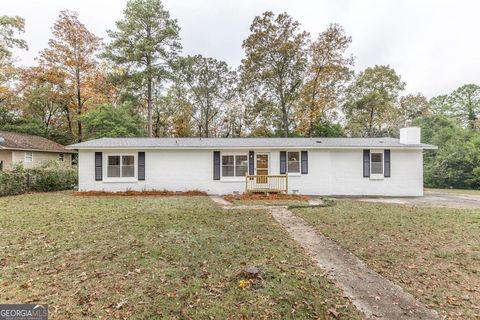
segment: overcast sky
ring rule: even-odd
[[[374,64],[383,64],[392,66],[407,83],[407,92],[421,92],[429,97],[450,92],[462,84],[474,82],[480,84],[480,20],[478,16],[480,9],[480,1],[469,0],[290,0],[164,0],[164,5],[178,21],[181,28],[181,36],[185,54],[201,54],[224,60],[236,67],[243,57],[242,42],[249,34],[249,27],[254,17],[267,10],[277,13],[285,11],[301,23],[303,28],[315,36],[330,23],[340,23],[353,40],[350,52],[355,56],[355,70],[359,71]],[[66,9],[78,11],[82,22],[93,32],[106,40],[106,29],[114,28],[114,21],[121,19],[126,0],[1,0],[0,14],[19,15],[26,19],[26,32],[23,37],[28,41],[29,51],[17,51],[21,65],[32,65],[36,54],[45,47],[51,35],[51,27],[60,10]]]

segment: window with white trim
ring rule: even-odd
[[[135,177],[134,155],[109,155],[107,159],[107,178],[116,178]]]
[[[25,152],[24,161],[25,162],[33,162],[33,152]]]
[[[248,155],[222,155],[222,177],[242,177],[246,176],[248,169]]]
[[[65,154],[63,153],[59,153],[58,158],[59,161],[63,162],[65,159]]]
[[[290,173],[300,173],[300,152],[287,152],[287,172]]]
[[[370,171],[371,175],[383,175],[384,168],[383,157],[383,152],[371,152],[370,159],[371,163],[370,167]]]

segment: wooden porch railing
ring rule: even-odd
[[[246,175],[246,193],[288,193],[288,175]]]

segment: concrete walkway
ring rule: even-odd
[[[371,202],[397,204],[410,205],[425,207],[437,207],[461,209],[476,209],[480,208],[480,196],[474,195],[460,194],[436,191],[425,191],[423,197],[405,197],[401,198],[391,197],[353,197],[353,199],[366,202]]]
[[[416,319],[420,320],[427,319],[441,319],[435,311],[429,309],[400,287],[367,267],[365,263],[352,254],[342,248],[335,242],[325,237],[308,224],[302,219],[292,213],[285,207],[263,206],[235,206],[231,203],[219,197],[211,197],[216,204],[226,209],[257,209],[268,210],[274,218],[289,234],[314,260],[319,267],[326,271],[329,277],[345,294],[359,310],[363,312],[368,319]]]

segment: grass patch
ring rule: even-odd
[[[475,319],[480,317],[480,245],[480,210],[463,210],[443,208],[423,208],[388,204],[368,203],[346,200],[338,200],[335,206],[325,208],[303,209],[295,209],[294,212],[318,228],[321,232],[361,258],[372,268],[400,285],[422,301],[452,319]]]
[[[438,192],[448,193],[461,194],[472,195],[476,195],[480,196],[480,190],[466,189],[442,189],[426,188],[425,191]]]
[[[0,299],[3,303],[47,303],[52,317],[60,319],[108,318],[159,319],[333,319],[332,307],[343,320],[363,318],[314,265],[295,242],[278,226],[267,212],[243,210],[223,210],[213,205],[208,197],[120,197],[116,196],[86,197],[75,196],[70,192],[63,193],[33,194],[0,198],[1,265],[2,269]],[[258,279],[245,279],[244,268],[257,265],[261,271]]]

